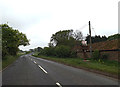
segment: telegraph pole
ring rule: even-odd
[[[89,28],[90,40],[90,56],[92,59],[92,45],[91,34],[91,25],[89,20]]]

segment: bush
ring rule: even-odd
[[[8,59],[6,57],[8,54],[9,56],[9,54],[5,48],[3,49],[2,50],[2,60]]]
[[[44,55],[45,55],[45,51],[43,49],[39,51],[41,52],[38,53],[39,56]]]
[[[75,51],[71,51],[70,56],[72,58],[76,58],[77,56],[77,52]]]
[[[39,53],[37,54],[40,55],[51,56],[55,56],[54,48],[55,49],[54,47],[44,47],[44,49],[41,49]]]
[[[92,58],[95,60],[99,60],[100,59],[100,55],[99,50],[95,50],[92,55]]]
[[[55,52],[57,57],[70,57],[70,47],[62,45],[59,46],[58,45],[55,49]]]
[[[54,56],[55,55],[54,50],[54,48],[52,47],[45,47],[44,50],[44,54],[47,56]]]
[[[62,57],[66,58],[64,57],[77,57],[77,53],[75,51],[71,51],[71,48],[68,46],[62,45],[58,45],[60,46],[52,47],[44,47],[44,49],[41,49],[39,53],[38,54],[40,57],[41,55],[50,56]]]

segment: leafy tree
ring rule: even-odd
[[[83,35],[81,31],[77,30],[76,31],[75,33],[74,31],[74,37],[76,41],[80,41],[83,40]]]
[[[10,28],[7,24],[1,24],[0,27],[2,30],[2,47],[3,51],[2,49],[2,55],[3,57],[7,55],[8,54],[12,55],[16,55],[19,50],[18,46],[19,47],[21,45],[25,46],[28,45],[29,45],[29,41],[26,36],[26,35],[21,32],[17,31],[19,30],[14,30],[11,26]]]
[[[77,44],[81,45],[80,44],[83,38],[82,32],[78,31],[78,30],[75,32],[72,31],[74,30],[62,30],[64,31],[59,31],[52,35],[51,40],[50,38],[50,43],[48,43],[49,47],[44,47],[44,49],[42,49],[39,53],[39,55],[53,56],[62,57],[76,57],[77,55],[76,51],[72,51],[72,47],[76,45]]]
[[[100,42],[108,40],[107,39],[107,37],[106,36],[102,36],[102,38],[99,34],[98,37],[96,34],[95,36],[91,36],[92,43]],[[90,35],[87,35],[86,39],[85,39],[87,42],[88,45],[90,42]]]
[[[108,41],[109,40],[119,39],[120,38],[120,34],[118,33],[119,34],[115,34],[108,37]]]
[[[78,43],[80,44],[82,39],[83,39],[83,37],[82,32],[78,31],[78,30],[75,32],[72,31],[74,30],[62,30],[64,31],[59,31],[52,35],[49,45],[49,46],[56,46],[63,45],[67,46],[72,47]],[[55,44],[56,45],[54,45],[54,44]]]
[[[55,44],[55,46],[64,45],[69,45],[68,41],[69,42],[72,38],[73,40],[72,32],[73,34],[73,30],[62,30],[64,31],[59,31],[52,35],[50,42],[51,43]]]
[[[39,52],[41,52],[39,51],[43,49],[41,47],[37,47],[37,51]]]

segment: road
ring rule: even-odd
[[[5,85],[53,85],[61,87],[64,85],[118,85],[118,83],[117,79],[114,79],[109,77],[94,73],[80,69],[75,68],[61,64],[51,61],[39,58],[34,57],[28,54],[29,55],[24,55],[19,58],[12,64],[4,70],[3,69],[2,76],[2,84]]]

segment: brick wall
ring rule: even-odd
[[[104,52],[100,52],[101,56],[103,54],[108,54],[108,59],[111,60],[115,60],[120,62],[120,51],[108,51]],[[84,52],[80,52],[76,55],[80,58],[90,58],[90,52],[86,52],[85,55],[85,57],[83,53]]]

